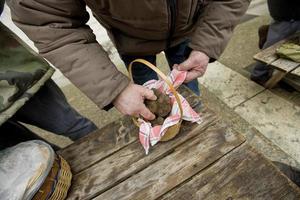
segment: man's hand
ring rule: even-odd
[[[174,69],[175,68],[181,71],[186,71],[188,72],[186,78],[184,82],[186,83],[196,78],[203,76],[207,68],[208,62],[209,62],[209,58],[205,53],[198,51],[193,50],[190,54],[188,59],[186,60],[182,63],[178,65],[174,65]]]
[[[140,115],[145,119],[149,120],[153,120],[156,116],[145,106],[144,101],[146,99],[152,100],[156,100],[157,98],[152,90],[146,88],[142,86],[130,83],[117,97],[113,102],[114,106],[122,113],[128,115],[134,116],[138,116]]]

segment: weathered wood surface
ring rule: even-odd
[[[259,61],[264,62],[264,63],[269,64],[273,62],[279,58],[275,53],[275,50],[282,44],[288,40],[283,40],[281,41],[280,41],[269,47],[261,51],[255,55],[254,54],[254,59],[255,59]]]
[[[282,44],[287,41],[289,40],[287,39],[280,41],[277,43],[265,49],[258,53],[259,54],[254,55],[254,59],[265,63],[276,69],[284,72],[289,73],[300,76],[300,68],[299,71],[297,70],[299,67],[299,63],[286,59],[280,57],[276,55],[276,49]]]
[[[94,131],[96,132],[90,134],[86,137],[80,139],[72,144],[68,147],[64,149],[59,152],[68,162],[72,168],[72,172],[76,174],[77,173],[89,167],[95,163],[98,162],[106,157],[119,150],[125,146],[137,140],[137,134],[138,129],[132,122],[131,118],[125,117],[120,120],[112,123],[108,125],[99,131]]]
[[[199,124],[193,124],[185,122],[180,132],[176,138],[168,142],[159,143],[151,149],[149,155],[146,156],[144,150],[139,142],[140,141],[135,141],[107,158],[95,164],[91,167],[74,176],[73,181],[68,197],[70,199],[89,199],[99,194],[115,185],[119,182],[127,178],[150,165],[152,163],[171,153],[177,147],[186,141],[198,136],[215,122],[216,124],[216,116],[208,110],[202,112],[203,123]]]
[[[278,69],[284,71],[288,73],[294,74],[294,70],[298,68],[299,67],[299,63],[294,62],[287,59],[280,58],[278,59],[271,64],[275,69]]]
[[[273,88],[282,78],[286,76],[287,73],[280,70],[276,70],[276,68],[273,72],[272,76],[264,85],[265,88]]]
[[[245,140],[241,135],[227,129],[222,128],[216,130],[206,131],[189,141],[174,149],[173,152],[149,166],[145,169],[127,179],[119,184],[96,197],[95,199],[108,199],[112,200],[127,199],[153,199],[157,198],[191,177],[211,164],[244,142]]]
[[[283,176],[266,160],[252,149],[243,144],[245,140],[241,135],[226,127],[219,125],[217,117],[210,110],[205,108],[201,109],[199,97],[194,96],[187,88],[180,88],[179,90],[197,111],[201,110],[204,121],[201,125],[184,122],[180,134],[173,140],[158,144],[151,149],[150,153],[146,156],[143,149],[138,140],[137,128],[133,124],[130,117],[125,117],[83,138],[59,152],[67,159],[71,166],[73,173],[73,180],[67,199],[154,199],[159,198],[170,199],[224,199],[262,199],[268,195],[278,195],[284,199],[298,197],[299,193],[293,184]]]
[[[132,122],[132,118],[125,116],[119,120],[112,123],[106,126],[100,130],[94,132],[85,137],[78,140],[69,146],[65,148],[58,152],[61,155],[67,160],[71,167],[74,174],[76,174],[85,169],[102,160],[117,151],[134,142],[138,139],[138,129]],[[199,98],[192,93],[184,86],[177,90],[185,97],[192,107],[199,110],[201,106]],[[191,126],[188,123],[187,126]]]
[[[280,199],[293,200],[300,199],[300,189],[292,183],[275,168],[274,166],[247,144],[243,144],[230,153],[223,157],[210,167],[196,175],[190,180],[161,197],[160,199],[165,200],[169,199],[176,200],[196,200],[200,199],[213,200],[221,199],[228,200],[232,200],[236,199],[243,200],[253,199],[258,200],[275,200]]]

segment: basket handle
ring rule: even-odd
[[[164,73],[162,72],[155,66],[151,63],[143,59],[135,59],[130,63],[128,68],[129,74],[129,76],[132,82],[133,82],[132,70],[133,64],[133,63],[138,62],[139,62],[145,65],[154,71],[166,82],[169,87],[171,91],[174,95],[179,107],[181,117],[182,119],[183,114],[183,110],[181,102],[177,92],[173,85]]]

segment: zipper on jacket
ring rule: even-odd
[[[170,21],[170,28],[168,37],[167,42],[166,48],[169,48],[171,44],[172,37],[175,31],[176,20],[177,14],[177,0],[167,0],[168,7],[170,16],[169,15]]]

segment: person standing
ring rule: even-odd
[[[0,149],[17,144],[17,143],[33,139],[42,139],[30,131],[24,126],[20,122],[31,124],[48,131],[68,137],[74,141],[97,129],[96,125],[88,119],[80,115],[67,101],[64,95],[60,89],[51,78],[54,71],[46,61],[37,55],[24,44],[22,43],[20,39],[0,22]],[[4,1],[0,1],[0,16],[3,9]]]
[[[265,38],[261,42],[262,49],[266,49],[277,42],[290,36],[299,31],[300,31],[300,0],[268,0],[268,6],[270,14],[273,20],[270,25],[260,29],[261,31],[260,38]],[[273,69],[261,62],[257,62],[251,74],[251,80],[263,85],[272,77]]]
[[[196,79],[205,73],[208,63],[218,58],[224,49],[232,33],[240,18],[245,12],[251,0],[157,0],[153,1],[145,0],[96,0],[7,0],[8,4],[11,9],[12,17],[15,24],[26,33],[35,44],[41,54],[55,66],[60,69],[65,76],[101,108],[107,108],[113,105],[121,112],[128,115],[140,115],[150,120],[156,117],[144,106],[144,99],[156,99],[154,92],[136,84],[131,83],[127,77],[117,70],[102,47],[97,42],[92,30],[86,24],[89,18],[86,7],[90,7],[95,17],[106,29],[126,65],[137,57],[146,59],[153,63],[157,53],[165,50],[170,66],[188,72],[185,81],[193,91],[199,94],[198,84]],[[134,66],[133,76],[135,83],[141,84],[150,79],[157,77],[143,66]]]

